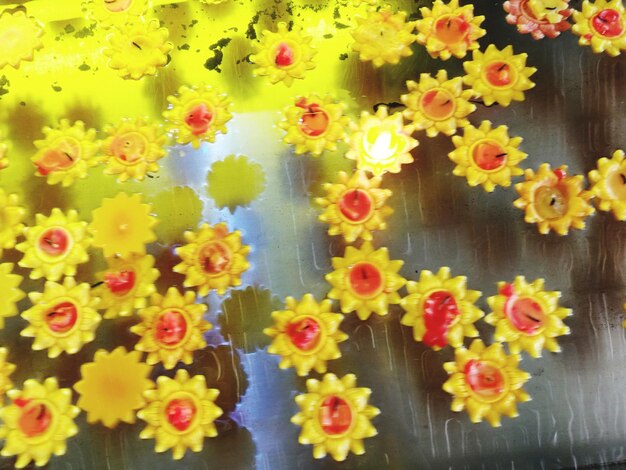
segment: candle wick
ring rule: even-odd
[[[96,283],[91,285],[91,288],[95,288],[105,283],[105,281],[100,281]]]
[[[499,153],[501,154],[497,154],[496,157],[497,158],[501,158],[507,156],[507,153]]]
[[[530,320],[534,322],[538,323],[542,322],[540,321],[542,320],[535,317],[531,314],[527,314],[527,316]]]
[[[599,15],[595,16],[601,21],[605,23],[609,22],[601,16]]]
[[[135,42],[133,40],[132,44],[140,50],[142,50],[141,46]]]
[[[451,300],[451,296],[446,296],[444,300],[442,301],[442,305],[446,304]]]
[[[449,19],[448,18],[447,25],[446,24],[447,28],[450,28],[451,27],[451,23],[452,21],[453,20]]]
[[[497,69],[498,72],[502,71],[506,66],[507,68],[507,64],[505,63],[504,63]]]
[[[46,409],[45,405],[39,405],[39,411],[36,417],[36,420],[39,421],[43,419],[45,415],[46,411]]]
[[[441,107],[448,105],[451,101],[451,99],[449,99],[440,105],[443,106]]]
[[[69,153],[67,152],[63,152],[70,161],[73,161],[73,159]]]
[[[620,174],[621,180],[622,178],[622,183],[625,184],[626,184],[626,175],[622,174]]]
[[[358,189],[355,189],[354,194],[354,196],[353,196],[355,203],[358,199]],[[622,177],[624,177],[623,174]]]
[[[554,206],[555,205],[557,201],[556,202],[556,197],[554,196],[553,195],[550,202],[550,206]]]

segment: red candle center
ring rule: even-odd
[[[378,294],[382,287],[383,281],[381,272],[377,267],[370,263],[365,262],[363,263],[358,263],[351,268],[349,275],[349,280],[352,290],[358,295],[362,297],[372,297]]]
[[[337,435],[345,433],[350,427],[352,423],[352,412],[348,403],[343,399],[334,395],[332,395],[325,398],[319,408],[319,422],[322,429],[327,435]]]
[[[330,120],[328,114],[316,103],[307,104],[304,99],[295,104],[297,106],[302,108],[306,111],[301,116],[299,120],[299,129],[306,135],[312,137],[317,137],[325,133],[328,128]]]
[[[476,165],[483,170],[490,171],[501,168],[506,162],[507,154],[501,145],[494,141],[487,141],[489,140],[480,142],[474,146],[473,150],[472,157]]]
[[[197,412],[197,410],[193,401],[186,398],[174,399],[167,404],[165,412],[169,423],[179,431],[185,431],[190,427]]]
[[[506,315],[516,329],[527,334],[534,334],[545,324],[546,316],[542,308],[536,301],[531,298],[523,297],[518,297],[513,295],[506,302],[504,311]]]
[[[299,349],[306,352],[312,350],[318,345],[321,338],[321,329],[319,323],[314,318],[306,317],[287,325],[286,332],[294,345]]]
[[[288,67],[294,64],[294,51],[292,47],[285,42],[281,42],[276,49],[275,58],[275,62],[276,66],[281,67]]]
[[[463,16],[444,16],[436,22],[434,30],[434,35],[441,41],[448,45],[455,44],[467,40],[471,25],[467,22]]]
[[[169,310],[162,313],[158,318],[155,325],[155,337],[157,341],[167,346],[174,346],[180,343],[185,338],[187,330],[187,322],[184,316],[181,312],[174,310]]]
[[[447,90],[439,89],[434,89],[424,93],[421,99],[421,103],[423,111],[427,118],[436,121],[441,121],[447,119],[453,115],[455,108],[455,104],[454,97]]]
[[[78,316],[78,311],[76,305],[71,302],[62,302],[51,308],[46,314],[45,320],[50,330],[56,333],[65,333],[71,330],[76,324]]]
[[[56,170],[65,170],[70,168],[80,159],[80,147],[78,143],[72,140],[65,139],[56,143],[55,147],[49,149],[43,153],[40,159],[35,162],[39,173],[44,176]]]
[[[591,21],[593,27],[596,32],[604,37],[611,38],[619,37],[624,32],[624,28],[621,16],[619,12],[613,9],[605,9],[596,14]]]
[[[19,398],[14,400],[14,404],[23,409],[22,410],[17,423],[19,428],[23,434],[30,438],[38,436],[46,432],[52,421],[52,414],[48,407],[42,403],[32,403],[32,400]]]
[[[444,347],[448,344],[447,335],[449,328],[454,322],[460,313],[454,296],[449,291],[438,291],[431,294],[425,299],[423,309],[426,332],[423,338],[423,342],[430,347],[436,346],[440,347]]]
[[[228,269],[232,256],[229,248],[221,242],[210,242],[201,247],[199,254],[199,260],[202,270],[209,275],[219,275]]]
[[[543,218],[547,220],[556,220],[562,218],[568,211],[569,206],[567,197],[565,195],[558,187],[549,186],[545,185],[538,188],[535,193],[535,208],[538,214]]]
[[[47,255],[53,257],[60,257],[67,253],[70,242],[70,235],[65,229],[59,228],[50,228],[43,232],[38,241],[38,248]]]
[[[130,132],[114,138],[111,144],[111,153],[120,160],[127,163],[135,163],[143,159],[147,149],[147,143],[144,136],[137,132]]]
[[[197,136],[206,133],[210,127],[213,120],[213,114],[208,106],[204,103],[199,103],[189,109],[185,117],[185,123],[191,130],[193,134]]]
[[[342,195],[338,205],[342,215],[350,222],[363,222],[369,218],[372,212],[373,208],[372,200],[368,192],[358,189],[350,189]]]
[[[477,360],[470,360],[466,365],[464,370],[466,381],[474,393],[485,400],[495,400],[501,396],[505,390],[505,380],[504,376],[499,368],[488,362]]]
[[[136,273],[132,270],[121,270],[123,271],[107,272],[104,276],[104,281],[111,293],[119,297],[122,297],[128,294],[134,288],[136,280]]]
[[[514,77],[515,71],[508,62],[495,61],[486,65],[485,70],[485,77],[490,84],[495,87],[506,87],[510,85],[514,82]]]
[[[111,12],[116,13],[122,12],[127,10],[130,6],[133,0],[103,0],[105,8]]]

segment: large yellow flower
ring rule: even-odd
[[[15,247],[17,237],[23,233],[24,225],[21,223],[27,211],[21,206],[19,197],[15,194],[8,194],[0,187],[0,259],[4,249],[11,249]]]
[[[506,20],[509,24],[516,25],[519,33],[526,34],[530,34],[536,40],[542,39],[546,37],[551,38],[555,38],[559,36],[561,32],[568,30],[571,26],[567,19],[572,15],[573,10],[569,6],[569,0],[508,0],[504,2],[503,6],[507,14]]]
[[[13,12],[6,10],[0,15],[0,43],[2,46],[0,49],[0,70],[9,65],[17,69],[22,61],[32,61],[35,51],[43,48],[43,42],[41,38],[43,34],[43,28],[35,19],[26,15],[25,11],[20,10]]]
[[[226,223],[220,223],[213,226],[204,223],[196,232],[188,231],[184,234],[187,244],[175,249],[183,261],[173,268],[174,272],[185,274],[184,287],[196,287],[200,296],[206,296],[211,290],[215,289],[219,295],[223,295],[229,287],[242,285],[240,275],[250,267],[247,257],[251,247],[242,244],[241,231],[229,232]]]
[[[347,247],[343,258],[336,257],[332,258],[332,266],[336,270],[326,275],[326,280],[333,286],[328,295],[330,299],[340,299],[341,310],[345,315],[355,310],[360,320],[367,320],[373,312],[381,317],[389,313],[388,309],[390,304],[399,304],[401,299],[397,291],[405,285],[406,281],[398,272],[404,263],[400,260],[390,260],[387,248],[374,249],[371,243],[366,241],[359,249],[351,246]]]
[[[76,121],[72,126],[68,119],[61,119],[58,126],[53,128],[47,126],[42,129],[46,139],[34,141],[34,145],[39,150],[31,159],[37,168],[36,176],[47,177],[47,183],[52,185],[61,183],[63,187],[70,186],[75,180],[86,178],[88,168],[95,166],[98,162],[96,155],[100,146],[96,139],[96,131],[92,129],[85,129],[85,124],[81,121]]]
[[[294,26],[289,30],[286,23],[280,22],[277,26],[277,33],[265,29],[262,33],[262,39],[254,43],[256,53],[250,56],[250,61],[258,66],[253,73],[258,76],[267,76],[272,85],[281,81],[290,88],[294,79],[303,79],[306,71],[315,68],[314,56],[316,52],[311,45],[312,37],[303,35],[300,27]]]
[[[543,348],[553,352],[559,352],[560,348],[555,338],[570,333],[569,327],[565,326],[562,320],[571,314],[571,310],[557,305],[561,294],[557,291],[544,291],[544,279],[538,279],[531,283],[527,282],[523,276],[517,276],[512,284],[502,282],[498,283],[499,294],[488,298],[487,301],[493,312],[484,318],[487,323],[495,327],[494,340],[501,342],[508,342],[510,351],[515,354],[525,349],[532,357],[540,357]]]
[[[426,7],[419,8],[423,18],[416,23],[418,33],[417,42],[425,46],[431,57],[446,60],[453,56],[460,59],[466,56],[467,52],[479,48],[478,39],[485,35],[486,31],[479,26],[484,22],[485,16],[474,16],[472,3],[459,7],[459,0],[451,0],[447,4],[440,0],[435,0],[431,9]]]
[[[116,126],[107,126],[104,130],[108,135],[102,145],[101,153],[107,165],[103,173],[113,175],[118,175],[117,180],[123,182],[131,178],[141,181],[145,178],[147,172],[156,172],[160,169],[157,161],[166,156],[166,146],[168,142],[168,138],[160,124],[151,123],[144,119],[125,119]]]
[[[363,439],[375,436],[377,432],[370,420],[380,414],[380,409],[368,404],[371,393],[370,388],[356,387],[356,375],[348,374],[340,379],[333,374],[325,374],[321,381],[314,379],[307,379],[306,384],[308,393],[297,395],[294,399],[301,410],[290,420],[295,424],[303,427],[298,440],[300,444],[313,445],[313,456],[317,459],[325,457],[328,452],[335,461],[344,461],[350,452],[360,456],[365,453]]]
[[[359,238],[368,241],[373,240],[372,231],[386,229],[387,225],[384,219],[393,213],[393,209],[386,205],[386,201],[392,194],[392,190],[380,188],[382,177],[378,176],[368,178],[365,172],[356,170],[351,176],[344,172],[338,172],[337,183],[324,183],[326,195],[315,200],[325,210],[318,218],[329,225],[328,234],[333,235],[342,235],[347,243],[352,243]]]
[[[155,448],[156,452],[163,452],[173,448],[173,458],[177,460],[181,459],[189,448],[193,453],[202,451],[204,438],[218,436],[214,421],[223,414],[222,409],[216,405],[215,401],[219,394],[217,389],[207,388],[205,376],[199,375],[191,377],[186,370],[181,369],[177,371],[174,379],[164,376],[158,377],[156,389],[147,390],[144,394],[148,404],[136,414],[139,418],[146,421],[147,425],[140,434],[140,438],[145,439],[154,438],[156,442]]]
[[[79,408],[72,405],[72,394],[69,388],[59,388],[57,378],[47,378],[43,383],[30,379],[24,382],[23,390],[10,390],[7,395],[12,400],[11,404],[0,409],[0,418],[3,423],[0,427],[0,436],[6,440],[0,454],[5,457],[18,456],[14,468],[24,468],[33,460],[36,466],[43,466],[48,463],[52,455],[60,456],[66,454],[66,440],[78,433],[78,428],[73,420],[80,412]]]
[[[100,299],[91,295],[91,286],[87,283],[77,284],[73,277],[65,277],[63,284],[47,281],[43,293],[33,292],[28,294],[33,306],[21,314],[22,317],[29,322],[28,326],[21,331],[20,336],[35,338],[32,348],[38,350],[48,349],[48,357],[53,358],[57,357],[63,352],[70,354],[75,354],[82,348],[83,344],[93,341],[95,337],[95,331],[101,321],[101,317],[96,310]]]
[[[589,179],[592,184],[590,191],[598,200],[597,207],[603,211],[611,211],[616,219],[622,221],[626,220],[626,165],[625,154],[623,150],[616,150],[611,159],[603,157],[598,160],[597,165],[597,169],[589,172]]]
[[[319,373],[325,373],[327,369],[327,361],[341,357],[341,353],[338,347],[338,343],[346,340],[349,336],[338,329],[343,319],[343,315],[332,313],[332,302],[327,299],[318,304],[312,294],[306,294],[299,303],[294,297],[286,297],[286,309],[272,312],[274,326],[264,329],[264,333],[272,338],[272,343],[267,350],[271,354],[281,355],[279,366],[282,370],[294,366],[299,376],[307,376],[312,369]]]
[[[144,15],[150,6],[150,0],[86,0],[84,7],[89,18],[96,21],[99,27],[104,28],[108,28],[112,26],[123,26],[129,23],[135,23],[140,21],[140,17]]]
[[[203,315],[207,308],[206,304],[199,304],[195,303],[196,294],[188,290],[182,294],[174,287],[170,287],[164,297],[156,293],[151,296],[151,305],[139,311],[142,322],[131,327],[132,332],[142,337],[136,345],[135,349],[148,353],[146,360],[148,364],[152,365],[162,362],[166,369],[173,369],[180,360],[187,365],[193,363],[193,351],[203,348],[207,345],[202,333],[212,328],[211,324],[203,319]]]
[[[401,300],[401,305],[407,313],[402,317],[401,324],[413,327],[413,336],[416,341],[422,341],[428,346],[438,350],[450,344],[454,348],[462,346],[464,337],[478,337],[478,331],[473,324],[485,315],[475,304],[481,295],[480,291],[466,289],[467,278],[463,276],[451,277],[449,267],[442,267],[436,275],[430,271],[424,269],[420,274],[419,282],[408,281],[407,286],[409,294]]]
[[[583,46],[590,46],[595,54],[604,52],[614,57],[619,55],[622,50],[626,50],[626,10],[621,0],[597,0],[593,3],[588,0],[584,0],[582,4],[582,11],[574,11],[573,15],[575,23],[571,31],[580,36],[579,44]]]
[[[411,128],[405,126],[402,113],[396,113],[389,116],[387,107],[381,105],[377,110],[375,115],[371,115],[367,111],[363,111],[358,126],[354,126],[354,131],[349,137],[350,148],[346,155],[348,159],[356,160],[358,169],[370,172],[377,176],[387,172],[400,173],[401,165],[413,162],[413,158],[410,151],[419,145],[418,141],[410,136]]]
[[[170,109],[166,110],[163,115],[168,125],[169,130],[175,133],[177,144],[192,144],[193,148],[199,148],[202,142],[214,142],[218,131],[223,134],[227,133],[226,124],[232,117],[230,110],[231,103],[227,96],[208,85],[201,84],[193,87],[182,86],[178,91],[178,95],[168,96],[167,100],[170,104]]]
[[[443,384],[443,389],[454,396],[451,406],[452,411],[459,412],[466,409],[471,421],[477,423],[485,419],[494,427],[499,427],[501,423],[501,414],[513,418],[519,416],[516,403],[530,401],[530,396],[521,388],[530,378],[530,374],[517,368],[521,357],[516,354],[506,355],[501,344],[496,343],[486,348],[480,339],[475,339],[468,350],[463,346],[455,350],[455,362],[444,363],[444,368],[451,377]]]
[[[596,211],[589,203],[592,193],[583,189],[584,179],[583,175],[568,176],[566,172],[567,166],[562,166],[552,171],[549,164],[543,163],[536,174],[532,169],[525,170],[525,182],[517,183],[514,187],[521,197],[514,202],[514,206],[525,211],[525,222],[530,223],[536,223],[540,233],[546,234],[553,230],[560,235],[566,235],[571,227],[582,230],[585,226],[585,218]]]
[[[10,390],[13,385],[13,383],[9,376],[14,372],[16,367],[15,365],[7,361],[8,349],[4,347],[0,347],[0,401],[4,402],[4,396],[7,391]]]
[[[75,276],[77,265],[87,262],[89,258],[87,251],[91,241],[86,232],[87,223],[79,220],[77,211],[73,210],[68,211],[66,216],[59,208],[54,208],[48,218],[41,214],[36,214],[36,225],[25,229],[26,240],[17,245],[16,249],[24,253],[23,257],[19,262],[20,267],[31,268],[30,279],[39,279],[43,277],[49,280],[56,281],[63,276]]]
[[[105,256],[126,256],[133,253],[144,254],[146,249],[145,245],[157,239],[152,227],[157,223],[157,219],[150,214],[151,206],[141,202],[142,198],[141,194],[133,194],[129,196],[125,193],[119,193],[113,198],[105,198],[100,207],[92,211],[92,220],[89,229],[93,235],[93,245],[103,249]]]
[[[476,110],[476,106],[468,101],[473,95],[472,90],[463,90],[463,79],[458,77],[448,80],[447,70],[439,70],[435,78],[426,73],[421,73],[419,82],[407,81],[409,93],[400,97],[407,108],[404,112],[404,116],[411,122],[410,127],[418,131],[425,130],[428,137],[434,137],[441,133],[450,136],[456,133],[457,128],[466,126],[470,122],[465,118]]]
[[[401,59],[412,55],[411,44],[415,43],[416,37],[413,33],[416,22],[406,21],[407,14],[403,10],[393,14],[389,6],[379,10],[368,10],[368,17],[355,16],[357,26],[350,32],[355,42],[351,45],[354,51],[359,52],[361,61],[372,61],[375,67],[380,67],[386,63],[397,64]]]
[[[14,316],[18,314],[17,303],[25,297],[25,294],[19,287],[23,279],[22,275],[14,274],[13,271],[14,264],[10,263],[2,263],[0,266],[0,329],[5,327],[5,318]]]
[[[87,413],[87,422],[91,424],[101,421],[103,425],[109,428],[115,428],[120,421],[131,424],[135,422],[135,412],[146,404],[142,394],[153,386],[149,378],[152,367],[140,362],[141,353],[137,351],[127,352],[125,348],[119,347],[110,353],[100,348],[95,354],[93,362],[83,364],[80,369],[81,373],[81,380],[74,385],[74,389],[80,396],[77,405]]]
[[[526,158],[527,154],[519,150],[522,138],[509,136],[507,127],[503,125],[493,129],[490,121],[483,121],[478,128],[468,125],[464,128],[463,137],[453,135],[452,140],[456,149],[448,154],[450,159],[457,165],[452,172],[456,175],[466,177],[469,185],[473,187],[481,184],[486,192],[492,192],[496,186],[509,187],[511,183],[511,177],[523,175],[523,170],[517,165]]]

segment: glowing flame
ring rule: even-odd
[[[374,142],[368,150],[370,157],[375,160],[381,161],[385,161],[393,157],[395,150],[392,146],[392,136],[391,132],[387,131],[382,131],[376,138]]]

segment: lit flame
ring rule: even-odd
[[[368,151],[369,155],[372,159],[380,161],[384,161],[389,159],[394,156],[395,150],[392,146],[392,134],[388,131],[382,131],[376,138],[375,142],[371,146]]]

